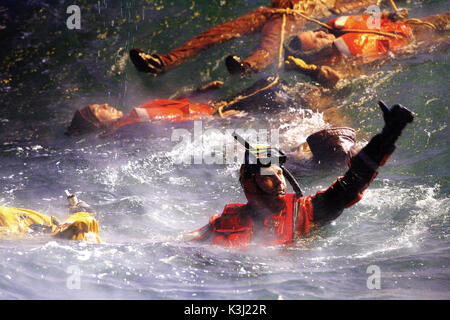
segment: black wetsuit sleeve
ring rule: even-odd
[[[342,213],[344,209],[352,205],[360,200],[363,192],[377,175],[377,170],[379,166],[384,164],[385,161],[395,149],[394,144],[388,139],[384,139],[383,134],[378,134],[351,160],[349,169],[344,176],[337,179],[329,188],[324,191],[320,191],[312,197],[313,211],[313,219],[314,223],[327,223],[335,219]]]
[[[283,81],[278,82],[274,82],[275,79],[271,78],[264,78],[257,81],[250,87],[223,101],[218,101],[218,103],[225,103],[225,104],[222,110],[223,112],[231,110],[242,111],[248,112],[267,109],[272,111],[278,108],[284,108],[288,105],[296,103],[295,102],[292,97],[289,96],[280,84]]]

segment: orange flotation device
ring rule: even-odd
[[[209,117],[213,114],[214,110],[211,106],[204,104],[197,104],[191,103],[187,98],[180,100],[152,100],[134,109],[127,115],[114,124],[115,130],[131,124],[146,122],[173,123],[183,122],[187,121],[198,120]]]
[[[254,222],[251,216],[247,211],[248,209],[246,205],[241,203],[229,204],[225,207],[222,213],[211,217],[208,225],[189,234],[194,237],[188,240],[201,242],[207,241],[212,244],[230,247],[239,248],[246,247],[252,240],[259,244],[270,245],[290,244],[294,241],[295,235],[300,235],[308,232],[312,223],[313,217],[313,209],[311,201],[311,196],[298,198],[295,194],[286,194],[285,199],[285,207],[280,212],[272,214],[265,218],[263,229],[257,234],[258,239],[254,239]]]
[[[384,56],[390,51],[398,50],[408,44],[412,36],[412,32],[409,26],[405,23],[392,21],[387,18],[375,18],[370,15],[360,15],[342,16],[328,22],[328,25],[337,30],[349,30],[351,31],[339,36],[334,42],[335,46],[343,56],[347,56],[362,57],[366,60],[371,61],[378,59]],[[363,30],[372,31],[380,31],[392,34],[392,36],[372,33],[365,33]],[[361,32],[352,32],[351,30],[362,30]]]

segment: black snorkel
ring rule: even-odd
[[[297,197],[302,197],[303,195],[299,184],[290,171],[284,167],[287,157],[284,152],[279,149],[273,147],[267,146],[259,146],[256,148],[251,147],[249,143],[246,140],[236,133],[233,133],[232,136],[240,143],[244,146],[245,150],[244,163],[246,164],[250,164],[250,153],[252,156],[253,160],[255,160],[257,166],[262,167],[269,167],[273,164],[277,164],[282,170],[284,175],[287,180],[291,185]]]

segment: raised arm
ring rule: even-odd
[[[337,218],[345,208],[349,207],[361,199],[364,191],[377,175],[379,166],[383,165],[395,149],[395,144],[405,126],[409,123],[413,121],[413,113],[403,106],[398,104],[394,105],[390,110],[382,101],[379,101],[380,108],[382,109],[385,125],[381,133],[375,135],[365,147],[351,160],[349,169],[344,176],[339,178],[325,191],[319,191],[316,195],[312,196],[313,214],[313,221],[316,223],[326,223]]]

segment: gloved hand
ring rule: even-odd
[[[405,107],[399,104],[394,105],[390,109],[381,99],[378,103],[383,113],[383,117],[385,122],[385,125],[383,129],[382,134],[385,138],[389,138],[394,143],[400,135],[402,131],[406,126],[407,124],[412,122],[414,118],[414,114],[409,110]]]
[[[330,67],[326,66],[319,66],[316,74],[312,77],[324,87],[329,88],[334,88],[337,83],[342,77],[340,73]]]
[[[317,72],[318,68],[319,67],[313,64],[308,64],[303,60],[302,59],[291,56],[290,55],[286,61],[285,59],[285,67],[288,69],[294,69],[308,75],[312,75],[312,74]]]
[[[336,84],[342,77],[340,73],[330,67],[326,66],[319,66],[312,64],[308,64],[302,59],[291,56],[285,61],[285,66],[289,69],[294,69],[305,74],[310,76],[314,80],[318,82],[323,86],[327,88],[333,88]]]
[[[413,121],[414,117],[413,113],[405,107],[399,104],[397,104],[390,108],[381,100],[378,103],[383,113],[385,124],[381,134],[375,135],[369,142],[351,161],[350,168],[360,176],[371,180],[379,166],[383,166],[395,149],[395,143],[396,141],[407,124]]]

